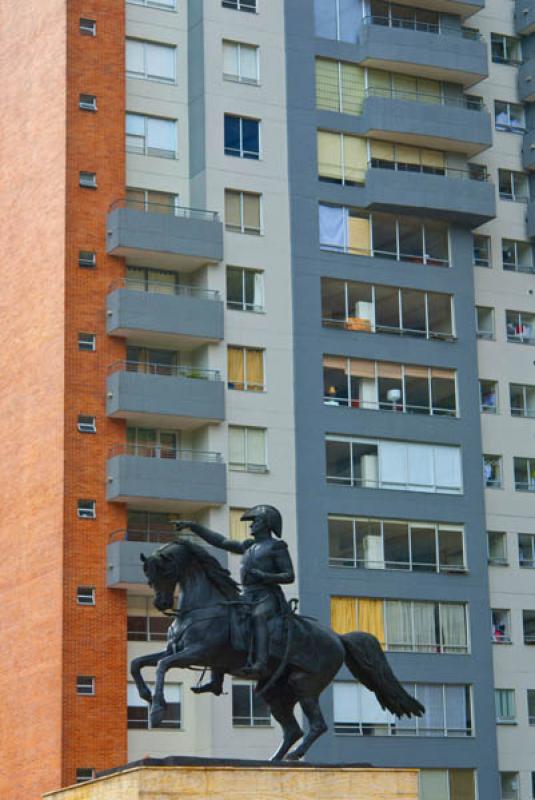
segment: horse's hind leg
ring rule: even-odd
[[[319,705],[319,694],[321,690],[313,679],[302,671],[301,673],[294,673],[290,677],[290,688],[294,691],[298,701],[307,719],[309,725],[309,729],[302,742],[299,746],[288,754],[288,760],[298,760],[302,758],[311,746],[328,728]]]
[[[275,761],[282,760],[292,745],[303,736],[303,732],[296,719],[293,712],[296,703],[296,699],[293,693],[288,686],[281,686],[268,691],[265,698],[272,714],[281,727],[283,732],[283,738],[279,747],[270,760]]]

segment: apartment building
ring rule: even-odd
[[[527,0],[147,0],[44,0],[5,12],[4,189],[1,195],[5,259],[2,307],[6,341],[0,398],[4,445],[2,545],[2,640],[9,643],[9,668],[0,673],[4,704],[0,730],[8,766],[0,778],[1,796],[28,799],[146,754],[263,758],[274,749],[280,732],[249,682],[228,680],[222,698],[191,695],[198,673],[170,672],[165,725],[154,731],[128,675],[130,659],[162,648],[167,621],[152,608],[139,557],[173,536],[172,519],[193,519],[235,538],[245,536],[241,510],[262,501],[280,508],[298,579],[289,592],[300,599],[300,610],[342,631],[364,629],[378,636],[398,677],[428,708],[423,720],[396,721],[344,670],[323,699],[330,730],[313,748],[312,759],[421,768],[421,800],[526,800],[535,797],[535,684],[531,668],[535,613],[529,570],[535,566],[535,524],[533,517],[535,379],[531,379],[535,213],[530,195],[535,158],[535,4]]]

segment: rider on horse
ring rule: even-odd
[[[244,602],[250,604],[253,627],[254,662],[246,669],[249,674],[257,678],[265,676],[268,672],[269,641],[268,620],[274,616],[289,613],[289,609],[280,585],[293,583],[295,578],[293,567],[286,543],[282,541],[282,519],[278,510],[271,505],[258,505],[242,514],[241,521],[251,521],[250,533],[252,537],[241,541],[229,539],[194,522],[182,521],[176,523],[177,532],[189,529],[212,546],[236,554],[242,555],[241,570],[242,595]],[[221,694],[224,673],[213,670],[210,682],[194,690],[198,693],[211,692],[217,695]],[[272,534],[279,538],[274,539]]]

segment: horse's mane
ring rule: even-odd
[[[205,547],[186,539],[180,539],[166,545],[161,550],[168,549],[168,552],[173,550],[177,545],[186,548],[194,558],[202,567],[211,583],[221,592],[226,599],[230,600],[239,597],[239,586],[236,581],[232,578],[230,572],[220,564],[218,560],[207,551]]]

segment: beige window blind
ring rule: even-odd
[[[318,58],[316,61],[316,97],[317,107],[321,109],[336,111],[340,111],[340,103],[339,62]]]

